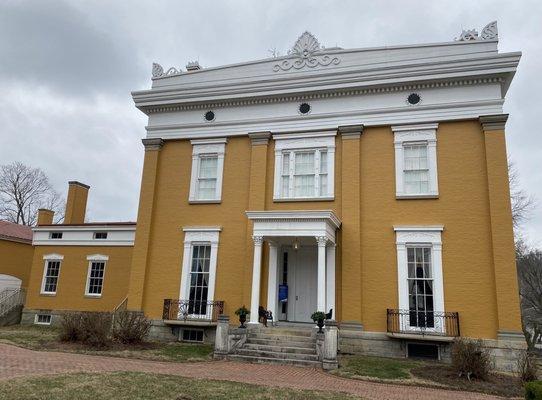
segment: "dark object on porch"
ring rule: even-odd
[[[246,328],[244,324],[246,321],[246,316],[250,314],[250,310],[249,310],[243,305],[242,307],[238,308],[235,312],[235,314],[239,316],[240,328]]]
[[[434,344],[418,343],[407,343],[407,352],[408,358],[416,358],[438,360],[439,358],[439,354],[438,345]]]
[[[318,311],[316,312],[315,312],[311,315],[311,319],[316,323],[317,323],[318,329],[319,327],[318,333],[323,333],[322,328],[324,325],[324,320],[326,319],[326,315],[324,312]]]
[[[331,310],[325,315],[325,319],[327,320],[331,320],[333,315],[333,309],[329,309]]]
[[[454,337],[460,337],[459,313],[455,312],[443,312],[393,309],[387,309],[387,333],[429,336]]]
[[[259,318],[259,322],[264,324],[265,327],[269,326],[267,324],[268,320],[270,320],[273,325],[273,315],[271,311],[270,310],[266,310],[261,306],[259,306],[258,312]]]
[[[206,301],[190,300],[166,299],[164,300],[163,319],[173,321],[193,321],[216,322],[219,314],[220,316],[223,312],[224,306],[224,301]]]

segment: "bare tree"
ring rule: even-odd
[[[55,222],[60,222],[63,218],[63,204],[64,202],[59,193],[55,191],[44,172],[40,169],[27,166],[19,162],[15,162],[11,164],[0,166],[0,218],[12,222],[25,225],[35,225],[37,218],[37,210],[40,208],[46,208],[55,211]]]
[[[517,259],[517,265],[519,281],[521,308],[522,312],[523,330],[528,346],[529,350],[534,349],[534,345],[542,338],[542,251],[538,250],[529,249],[520,241],[519,245],[516,245]]]
[[[509,181],[513,224],[516,234],[521,225],[529,219],[536,203],[534,198],[526,193],[520,186],[518,171],[514,163],[508,159]]]

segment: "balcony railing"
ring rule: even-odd
[[[414,334],[430,336],[456,337],[460,336],[459,314],[456,312],[442,312],[407,310],[387,309],[387,332],[394,334]]]
[[[224,309],[224,301],[201,301],[191,300],[169,299],[164,299],[163,318],[164,320],[190,321],[213,322],[217,322],[218,316],[222,314]]]

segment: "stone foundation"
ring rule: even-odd
[[[149,332],[149,338],[150,340],[166,342],[177,341],[182,341],[183,335],[183,330],[192,330],[203,331],[203,343],[214,344],[215,340],[216,330],[216,326],[200,326],[187,324],[185,325],[169,325],[164,323],[163,320],[151,320],[151,328]]]
[[[41,314],[51,315],[51,322],[50,326],[58,326],[60,323],[60,318],[64,311],[53,310],[31,309],[24,308],[22,312],[21,320],[20,325],[34,325],[35,323],[36,315]]]

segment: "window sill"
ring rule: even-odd
[[[436,194],[406,194],[396,195],[396,199],[400,200],[417,199],[436,199],[440,198],[438,193]]]
[[[41,292],[40,291],[40,296],[52,297],[56,296],[56,291],[55,293]]]
[[[297,198],[274,198],[273,201],[276,202],[316,202],[335,201],[334,196],[330,196],[332,197],[317,197]]]
[[[189,204],[220,204],[221,202],[221,200],[219,199],[215,200],[189,200]]]
[[[85,294],[84,296],[85,298],[89,298],[98,299],[102,297],[102,295]]]

